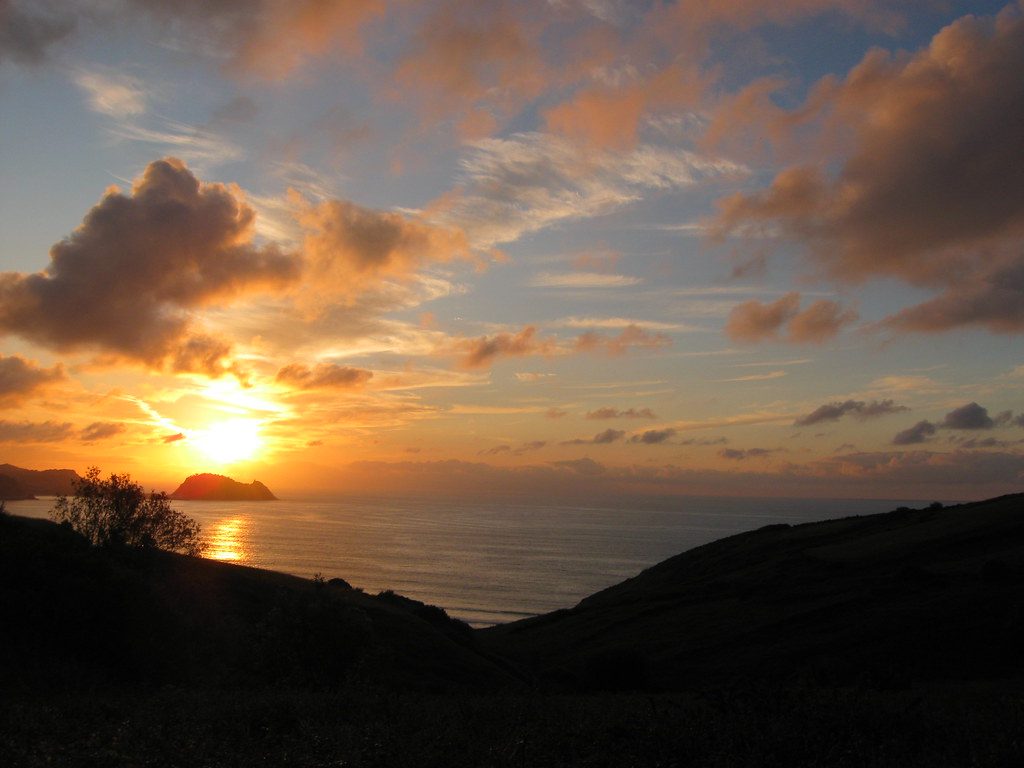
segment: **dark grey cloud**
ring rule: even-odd
[[[76,28],[76,18],[66,13],[54,12],[44,3],[16,2],[12,0],[0,0],[0,64],[8,60],[27,65],[38,65],[44,61],[49,47],[70,35]]]
[[[927,441],[927,439],[935,435],[937,428],[935,424],[927,420],[923,420],[918,422],[913,426],[896,434],[892,440],[892,444],[897,445],[906,445],[922,443]]]
[[[992,429],[995,425],[995,421],[989,416],[987,409],[976,402],[972,402],[948,412],[940,426],[951,429],[968,430]]]
[[[600,463],[593,460],[588,457],[577,459],[551,462],[552,466],[567,468],[578,474],[588,476],[596,476],[603,475],[606,471],[605,466]]]
[[[58,350],[97,348],[156,367],[171,365],[180,371],[196,364],[207,373],[229,346],[192,329],[191,311],[213,303],[224,304],[241,295],[286,285],[298,277],[299,261],[271,246],[253,245],[255,212],[223,184],[202,184],[179,160],[169,158],[151,163],[127,195],[109,190],[73,233],[51,248],[48,269],[35,274],[0,273],[0,330]]]
[[[613,443],[623,438],[625,434],[625,430],[608,429],[596,434],[593,438],[587,439],[579,438],[562,442],[563,445],[605,444]]]
[[[861,419],[871,418],[910,410],[904,406],[896,405],[893,400],[888,400],[866,402],[851,400],[831,402],[820,406],[809,414],[796,419],[793,426],[808,426],[823,422],[836,421],[847,415],[852,415]]]
[[[0,407],[11,407],[19,404],[29,397],[53,383],[63,381],[66,377],[62,366],[58,365],[51,368],[43,368],[30,361],[15,355],[7,357],[0,356]]]
[[[635,435],[630,438],[630,443],[650,444],[658,444],[663,443],[676,434],[676,430],[673,428],[648,430],[638,435]]]
[[[719,451],[718,455],[722,458],[733,460],[743,460],[749,458],[759,458],[770,455],[779,451],[780,449],[753,448],[749,449],[731,449],[727,448]]]
[[[729,443],[728,438],[724,437],[719,437],[715,438],[690,438],[680,441],[678,445],[689,446],[703,446],[724,445]]]
[[[642,418],[654,419],[656,416],[650,408],[643,408],[639,409],[631,408],[624,410],[617,409],[613,407],[604,407],[586,413],[585,418],[591,419]]]

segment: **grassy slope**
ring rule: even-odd
[[[903,511],[795,526],[774,526],[721,540],[673,557],[620,584],[586,598],[574,608],[493,628],[481,633],[490,648],[514,656],[541,679],[573,687],[687,689],[739,679],[779,680],[802,676],[830,684],[858,682],[894,687],[921,680],[1008,678],[1024,670],[1020,648],[1024,646],[1024,494],[937,510]]]

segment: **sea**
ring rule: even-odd
[[[673,555],[723,537],[777,523],[793,524],[887,511],[899,506],[924,507],[925,501],[690,497],[646,508],[644,502],[611,506],[570,506],[501,502],[480,502],[379,498],[302,499],[256,502],[174,501],[175,506],[199,522],[208,545],[205,557],[306,577],[340,578],[370,593],[389,590],[444,608],[449,615],[480,628],[573,606],[586,596],[617,583]],[[46,518],[54,503],[53,497],[6,503],[11,514]]]

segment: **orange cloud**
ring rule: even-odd
[[[307,59],[338,50],[353,53],[361,53],[363,28],[372,20],[383,15],[387,6],[384,0],[345,0],[341,2],[324,2],[320,0],[252,0],[248,2],[228,0],[129,0],[130,5],[149,14],[155,19],[174,25],[184,22],[201,30],[205,36],[213,36],[228,55],[228,69],[277,80],[289,75]]]
[[[465,235],[460,229],[443,227],[398,213],[368,209],[344,200],[329,200],[317,205],[307,205],[299,212],[299,221],[308,230],[303,247],[310,270],[309,278],[317,293],[325,291],[339,292],[353,297],[368,285],[388,278],[407,279],[426,264],[447,262],[456,259],[472,259],[472,253]]]
[[[635,324],[629,324],[619,334],[610,336],[599,332],[590,331],[580,335],[576,340],[575,346],[578,351],[602,351],[613,356],[622,355],[633,347],[654,349],[671,345],[671,338],[662,332],[652,333]]]
[[[372,371],[329,363],[321,363],[312,368],[302,364],[291,364],[280,369],[276,376],[276,381],[297,389],[307,390],[312,389],[335,389],[361,387],[373,377]]]
[[[527,326],[517,333],[499,333],[492,336],[484,336],[471,340],[464,340],[457,345],[465,351],[460,363],[465,367],[470,368],[486,367],[499,357],[532,355],[537,354],[553,354],[556,349],[555,339],[538,339],[535,326]]]
[[[887,318],[886,325],[899,330],[938,331],[965,325],[981,325],[1002,333],[1024,330],[1024,255],[1018,246],[1024,231],[1024,166],[1020,162],[1020,127],[1024,122],[1024,20],[1019,10],[1010,6],[995,18],[964,17],[937,33],[928,47],[911,56],[893,56],[878,50],[869,53],[842,82],[823,81],[796,114],[812,108],[824,132],[840,133],[849,149],[835,177],[818,167],[805,164],[784,169],[766,191],[735,195],[720,202],[720,232],[742,234],[770,226],[807,245],[810,254],[840,280],[858,281],[877,276],[890,276],[944,291],[936,298]]]
[[[858,315],[851,310],[845,310],[836,302],[821,299],[800,312],[800,293],[791,291],[773,303],[766,304],[753,300],[739,304],[730,312],[725,331],[731,339],[747,343],[779,339],[781,327],[786,326],[788,330],[787,340],[794,343],[822,343],[834,337],[842,328],[855,320]]]
[[[486,135],[494,129],[497,116],[515,113],[526,102],[540,94],[549,83],[540,49],[536,44],[539,30],[528,28],[522,14],[513,13],[504,2],[469,4],[455,0],[448,0],[439,4],[415,30],[407,52],[401,59],[394,74],[395,81],[400,85],[403,99],[416,98],[430,120],[450,119],[453,114],[465,135]]]

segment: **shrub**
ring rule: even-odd
[[[202,553],[204,546],[199,537],[201,527],[193,519],[173,508],[166,494],[153,492],[146,494],[141,485],[133,482],[128,474],[111,474],[108,480],[101,479],[99,468],[91,467],[84,478],[75,482],[75,492],[73,497],[60,496],[50,514],[57,523],[67,524],[95,545],[124,545],[139,548],[154,548],[196,556]]]

